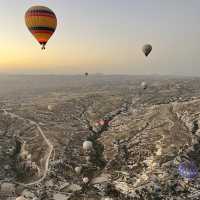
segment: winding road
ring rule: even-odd
[[[48,171],[50,158],[54,148],[53,147],[53,146],[49,140],[48,140],[40,126],[35,122],[31,120],[28,120],[30,123],[35,124],[36,126],[36,127],[43,138],[47,144],[49,148],[49,152],[46,159],[44,170],[43,176],[38,180],[27,184],[19,183],[21,182],[16,182],[17,184],[25,186],[29,186],[40,183],[41,181],[45,179],[46,176]],[[3,109],[3,111],[5,115],[9,115],[12,118],[17,118],[23,120],[27,120],[27,119],[24,118],[20,116],[10,112],[6,111],[6,109]]]

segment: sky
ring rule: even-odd
[[[80,74],[86,71],[90,73],[119,74],[162,74],[200,76],[200,12],[200,0],[169,0],[165,1],[157,0],[42,0],[0,0],[0,73],[17,74]],[[34,5],[43,5],[49,7],[56,13],[58,21],[57,30],[48,43],[45,51],[41,51],[40,45],[36,41],[25,26],[24,15],[27,9]],[[147,43],[152,44],[153,50],[147,59],[142,52],[142,46]]]

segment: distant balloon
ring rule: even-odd
[[[48,105],[48,110],[51,111],[53,110],[51,109],[53,109],[51,105]]]
[[[75,167],[75,171],[77,174],[81,174],[82,169],[81,165],[80,167]]]
[[[89,178],[88,177],[84,177],[83,180],[83,181],[86,185],[89,181]]]
[[[96,127],[101,126],[107,126],[109,122],[109,120],[99,119],[101,120],[99,120],[95,122],[95,126],[98,126]]]
[[[87,77],[89,75],[88,72],[85,72],[85,76]]]
[[[88,163],[89,162],[91,161],[91,156],[86,156],[85,159]]]
[[[105,121],[102,119],[100,119],[99,122],[100,125],[103,126],[105,125]]]
[[[52,10],[44,6],[31,6],[33,7],[29,8],[25,14],[25,23],[29,30],[40,44],[42,45],[42,49],[45,49],[45,46],[48,41],[51,37],[55,31],[57,26],[57,20],[56,16]]]
[[[147,44],[143,46],[142,50],[146,57],[147,56],[148,56],[152,50],[152,46],[149,44]]]
[[[146,82],[142,82],[141,85],[142,89],[147,89],[147,83]]]
[[[85,141],[83,144],[83,149],[87,151],[90,150],[94,149],[93,148],[93,143],[90,141]]]
[[[27,200],[22,196],[20,196],[15,199],[17,200]]]
[[[180,162],[178,169],[179,174],[183,177],[189,179],[195,178],[198,174],[198,169],[194,162],[190,161],[186,161],[181,163]]]

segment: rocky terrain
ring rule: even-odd
[[[170,199],[200,199],[200,176],[190,180],[185,179],[178,174],[178,164],[185,160],[193,160],[199,169],[200,161],[200,79],[187,77],[133,76],[112,76],[94,75],[86,78],[82,76],[12,76],[0,78],[0,195],[0,199],[34,200],[107,200],[122,199],[126,200],[133,199]],[[140,83],[145,80],[149,86],[145,89],[141,88]]]

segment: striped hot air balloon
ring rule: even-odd
[[[25,14],[25,23],[29,30],[40,44],[42,45],[42,49],[45,49],[45,46],[48,41],[55,31],[57,26],[57,20],[56,16],[52,10],[44,6],[31,6],[33,7],[29,8]]]

